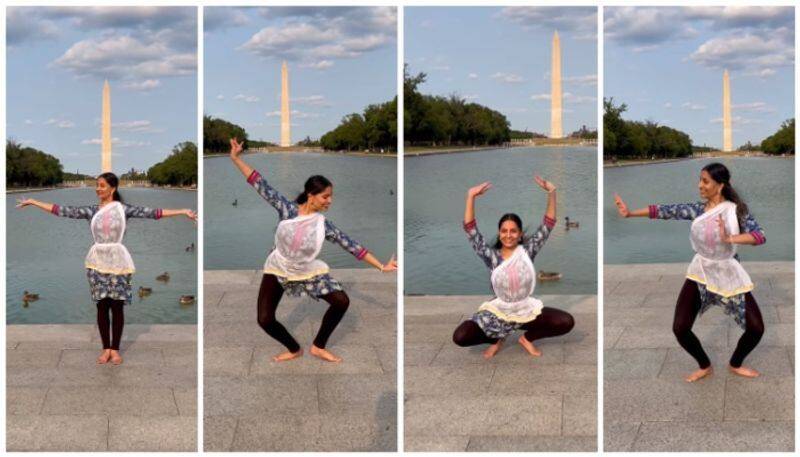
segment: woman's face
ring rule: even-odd
[[[107,181],[103,178],[98,178],[96,181],[96,187],[95,191],[98,197],[102,201],[106,201],[112,199],[113,193],[115,189],[109,185]]]
[[[716,197],[720,195],[722,190],[723,185],[713,180],[713,179],[706,170],[701,171],[700,179],[698,185],[699,193],[702,198],[707,200]]]
[[[500,226],[498,235],[501,243],[504,248],[515,248],[520,242],[521,234],[521,230],[513,220],[506,220]]]
[[[318,211],[327,211],[332,203],[333,195],[333,190],[332,186],[328,186],[325,190],[317,194],[309,194],[308,199],[312,206],[314,208]]]

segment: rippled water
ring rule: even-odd
[[[606,263],[618,264],[623,263],[689,262],[693,255],[689,241],[689,221],[652,221],[646,218],[622,219],[618,217],[613,201],[613,193],[618,191],[630,208],[641,208],[653,203],[674,203],[700,201],[697,185],[701,168],[710,162],[718,161],[730,168],[732,185],[749,206],[750,211],[765,231],[767,243],[760,246],[738,246],[741,260],[785,261],[794,259],[794,158],[731,158],[727,159],[699,159],[669,163],[604,169],[605,195],[604,203],[604,254]]]
[[[41,201],[70,205],[91,205],[98,201],[92,188],[66,189],[25,194],[9,194],[6,199],[7,243],[7,324],[36,323],[91,323],[96,321],[96,309],[92,302],[84,267],[84,258],[92,242],[88,221],[56,217],[33,207],[20,210],[14,208],[16,198],[31,197]],[[197,252],[185,252],[185,247],[197,242],[196,226],[184,217],[158,219],[129,219],[124,242],[131,254],[137,269],[133,279],[134,291],[140,286],[153,287],[154,293],[142,301],[135,295],[133,304],[126,309],[126,323],[196,323],[196,305],[181,306],[178,301],[180,295],[197,295]],[[150,189],[122,189],[123,198],[132,205],[168,208],[196,208],[197,193],[193,192]],[[24,307],[21,298],[25,290],[40,294],[40,299]],[[167,270],[172,278],[167,284],[155,281],[155,277]]]
[[[597,286],[597,179],[597,151],[592,148],[514,148],[465,153],[412,157],[405,158],[405,294],[491,294],[489,271],[473,251],[462,228],[466,190],[470,187],[484,181],[491,181],[494,188],[476,201],[476,219],[487,241],[495,238],[498,219],[506,212],[517,212],[528,230],[535,230],[541,222],[546,208],[547,196],[533,181],[533,175],[538,174],[555,183],[558,188],[558,223],[546,245],[535,260],[536,270],[559,271],[564,277],[558,282],[537,282],[536,294],[595,294]],[[564,216],[580,223],[580,229],[565,230]]]

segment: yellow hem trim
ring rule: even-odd
[[[85,268],[94,270],[100,273],[109,274],[113,274],[122,275],[131,274],[135,273],[135,269],[112,270],[100,267],[87,263],[86,262]]]
[[[499,318],[505,321],[513,322],[518,323],[524,323],[529,322],[533,320],[541,314],[541,308],[537,312],[524,317],[516,316],[511,316],[502,312],[495,307],[487,303],[484,303],[479,307],[479,311],[488,311],[495,315]]]
[[[270,274],[284,278],[289,281],[303,281],[324,274],[329,273],[329,268],[318,270],[304,275],[298,276],[287,276],[282,272],[275,270],[265,268],[262,273]]]
[[[693,275],[687,274],[686,278],[698,283],[705,285],[708,291],[714,293],[723,297],[728,298],[737,295],[749,292],[754,290],[754,285],[750,284],[736,289],[732,291],[723,291],[717,288],[708,285],[706,281],[698,277]]]

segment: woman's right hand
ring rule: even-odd
[[[619,195],[615,193],[614,196],[615,203],[618,213],[621,217],[625,218],[629,217],[630,213],[625,203]]]
[[[488,191],[491,187],[491,182],[485,182],[470,188],[467,193],[467,198],[474,198],[478,196],[482,195]]]
[[[230,152],[230,156],[233,160],[234,159],[238,158],[242,152],[243,148],[243,143],[239,143],[236,138],[231,138],[230,141],[230,145],[231,147]]]

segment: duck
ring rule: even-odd
[[[537,278],[541,281],[556,281],[561,279],[562,275],[561,273],[557,272],[553,272],[539,271],[537,274]]]
[[[140,298],[151,295],[153,290],[152,288],[148,288],[139,286],[138,294]]]
[[[566,227],[567,229],[572,228],[579,228],[579,222],[570,222],[570,218],[569,217],[565,217],[566,223]]]
[[[156,280],[165,282],[169,282],[170,278],[170,276],[168,272],[164,272],[163,274],[156,276]]]
[[[238,205],[238,199],[235,199],[233,203],[232,202],[232,206],[237,207]]]
[[[190,245],[185,248],[185,251],[188,252],[193,252],[195,248],[195,246],[193,242]]]
[[[35,294],[28,292],[30,291],[25,290],[23,294],[23,300],[24,302],[28,302],[35,301],[39,299],[39,294]]]
[[[393,196],[394,194],[393,190],[390,189],[389,194]]]
[[[195,301],[195,296],[193,295],[182,295],[179,299],[179,303],[182,305],[190,305],[194,303]]]

